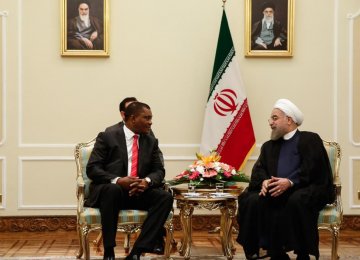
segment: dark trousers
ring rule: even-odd
[[[99,208],[100,208],[102,227],[104,248],[113,247],[117,246],[115,240],[116,236],[119,211],[123,209],[135,209],[148,211],[148,215],[143,224],[141,232],[134,245],[134,248],[140,249],[145,252],[150,252],[153,248],[167,218],[173,206],[173,198],[170,193],[160,188],[148,189],[142,194],[137,196],[129,196],[127,191],[120,186],[115,184],[107,184],[102,188],[99,200],[100,202]]]
[[[237,240],[243,247],[246,254],[253,254],[258,253],[259,248],[267,249],[269,253],[275,255],[281,252],[294,250],[295,254],[311,254],[318,258],[319,254],[318,246],[319,240],[317,225],[318,211],[310,208],[304,202],[307,195],[305,190],[297,190],[297,191],[285,193],[278,198],[266,197],[259,197],[258,192],[244,192],[239,198],[239,209],[238,214],[239,234]]]

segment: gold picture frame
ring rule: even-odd
[[[293,57],[293,44],[294,22],[294,0],[266,0],[262,1],[258,0],[245,0],[245,7],[245,54],[246,57]],[[271,18],[271,11],[273,14],[273,20],[266,23],[265,18],[268,14]],[[264,28],[265,24],[267,24],[268,28]]]
[[[85,0],[81,1],[77,0],[62,0],[61,17],[61,56],[90,56],[109,57],[109,43],[108,39],[109,35],[109,5],[108,0]]]

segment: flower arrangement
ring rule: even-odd
[[[237,170],[233,167],[225,163],[220,162],[221,156],[215,151],[213,151],[207,156],[197,153],[196,154],[197,160],[181,173],[176,176],[170,183],[171,185],[175,185],[183,183],[193,183],[198,186],[202,184],[210,186],[217,182],[223,182],[226,184],[233,182],[249,182],[249,177],[243,173]]]

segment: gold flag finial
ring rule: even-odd
[[[225,6],[226,0],[222,0],[223,4],[222,7],[225,8]]]

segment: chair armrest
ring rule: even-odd
[[[77,198],[79,198],[80,194],[83,193],[84,193],[85,185],[84,179],[80,176],[79,176],[76,181],[77,193]]]
[[[341,184],[337,183],[335,185],[334,183],[335,191],[335,201],[334,203],[336,208],[339,213],[340,211],[341,219],[342,219],[343,212],[341,196]]]
[[[341,187],[342,189],[341,181],[339,176],[335,176],[334,180],[333,181],[335,192],[335,204],[337,207],[340,203],[341,205]]]
[[[166,182],[164,182],[163,186],[164,190],[169,192],[173,195],[174,195],[173,193],[173,189],[172,191],[170,183]]]
[[[333,181],[334,185],[339,186],[341,186],[341,181],[339,176],[335,176]]]
[[[85,183],[83,178],[81,177],[83,176],[79,176],[76,181],[76,194],[78,202],[77,209],[78,212],[82,212],[83,210],[84,199],[85,193]]]

